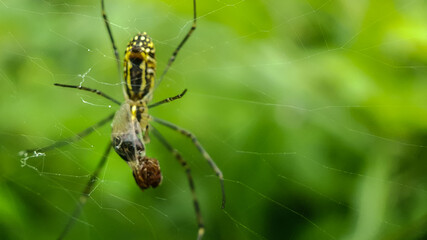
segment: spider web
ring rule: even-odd
[[[177,124],[194,133],[224,173],[227,201],[225,210],[220,209],[221,198],[218,180],[190,141],[177,133],[155,125],[182,154],[191,167],[206,228],[206,239],[421,239],[426,236],[427,215],[426,166],[423,161],[426,157],[427,88],[425,79],[427,62],[426,1],[331,1],[279,1],[213,0],[197,2],[198,28],[179,54],[176,61],[155,93],[154,101],[176,95],[187,87],[188,93],[182,99],[151,110],[151,114]],[[99,1],[58,1],[0,0],[1,32],[0,43],[3,54],[0,58],[1,98],[1,140],[0,235],[2,239],[56,238],[70,217],[81,193],[110,139],[110,126],[104,126],[80,141],[46,152],[35,152],[25,157],[16,156],[20,150],[41,147],[74,135],[118,109],[107,100],[91,93],[53,87],[55,82],[96,88],[119,100],[123,98],[112,49],[102,20]],[[119,238],[172,239],[193,239],[196,235],[195,217],[185,173],[176,160],[153,137],[146,154],[160,160],[164,179],[160,187],[142,192],[134,182],[130,169],[115,153],[111,153],[82,213],[69,233],[69,239],[115,239]],[[147,31],[156,43],[159,76],[172,52],[191,26],[191,1],[107,1],[106,9],[121,58],[127,43],[135,33]]]

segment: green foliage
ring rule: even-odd
[[[155,125],[183,155],[191,166],[206,227],[205,239],[425,239],[427,235],[426,151],[427,141],[427,26],[425,1],[317,1],[198,0],[198,28],[179,54],[176,61],[154,96],[155,101],[174,96],[187,87],[188,93],[181,99],[151,110],[154,116],[168,120],[195,133],[224,173],[227,201],[225,210],[220,210],[221,198],[218,180],[191,142],[173,131]],[[0,115],[0,239],[53,239],[58,236],[71,214],[79,196],[110,138],[110,126],[104,126],[82,141],[47,152],[45,156],[23,159],[18,156],[18,151],[44,146],[79,132],[118,109],[105,99],[90,93],[54,87],[52,83],[79,84],[98,89],[122,101],[123,97],[111,46],[102,18],[99,1],[60,1],[0,0]],[[164,179],[160,187],[142,192],[134,182],[130,169],[114,152],[111,156],[79,219],[69,233],[68,239],[194,239],[197,231],[190,193],[184,171],[171,155],[153,137],[147,154],[160,160]],[[159,76],[172,52],[191,26],[192,0],[106,1],[106,8],[121,57],[127,43],[138,31],[149,33],[155,42]]]

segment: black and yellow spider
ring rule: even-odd
[[[105,11],[104,0],[101,0],[102,15],[112,44],[117,64],[120,80],[123,84],[125,102],[122,103],[97,90],[81,86],[67,85],[55,83],[55,86],[71,88],[93,92],[111,101],[120,106],[118,111],[76,135],[45,147],[21,152],[25,157],[29,154],[43,152],[65,145],[78,140],[88,135],[96,129],[113,119],[111,139],[98,165],[84,189],[74,212],[58,239],[61,239],[67,234],[79,215],[100,172],[103,167],[112,147],[131,168],[136,182],[141,189],[154,188],[161,184],[162,177],[158,161],[154,158],[146,156],[145,146],[149,141],[149,131],[153,134],[175,157],[185,169],[192,194],[198,227],[197,239],[201,239],[204,233],[204,226],[190,169],[186,162],[182,157],[157,130],[150,125],[150,121],[154,121],[178,132],[191,139],[197,148],[215,172],[220,181],[222,194],[222,208],[225,204],[225,196],[222,173],[194,135],[188,131],[164,120],[156,118],[148,114],[149,109],[180,98],[185,95],[186,89],[181,94],[150,104],[155,88],[160,82],[171,66],[180,50],[196,28],[196,0],[193,0],[193,25],[173,53],[156,86],[155,77],[156,65],[154,44],[149,36],[145,33],[137,34],[129,43],[126,49],[124,59],[124,80],[121,79],[121,66],[119,55],[113,37],[108,19]]]

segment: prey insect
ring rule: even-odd
[[[120,106],[117,112],[109,116],[74,136],[54,143],[45,147],[21,152],[25,157],[35,152],[45,152],[81,139],[90,134],[97,128],[112,120],[112,131],[111,138],[99,163],[83,191],[73,214],[58,238],[63,239],[70,230],[86,202],[100,172],[105,164],[111,148],[130,166],[137,185],[143,190],[151,187],[155,188],[161,183],[162,177],[158,160],[152,157],[146,156],[146,145],[150,142],[149,133],[152,133],[179,162],[185,170],[192,195],[198,228],[197,239],[202,239],[205,230],[190,168],[181,155],[156,128],[151,125],[153,121],[178,132],[191,140],[214,171],[220,181],[222,197],[222,209],[225,205],[225,195],[222,172],[202,146],[194,134],[169,122],[149,115],[148,110],[166,103],[179,99],[184,96],[187,90],[175,96],[150,104],[155,87],[159,84],[175,60],[180,50],[190,37],[196,28],[196,0],[193,0],[193,23],[191,28],[176,48],[169,60],[157,84],[155,82],[156,67],[155,48],[153,41],[146,33],[140,33],[131,39],[125,51],[123,65],[124,69],[123,80],[121,76],[121,62],[105,10],[104,0],[100,0],[103,19],[112,45],[118,69],[120,81],[122,82],[125,101],[122,103],[102,92],[97,90],[78,85],[68,85],[55,83],[55,86],[76,89],[95,93]]]

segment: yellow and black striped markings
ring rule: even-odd
[[[126,92],[129,98],[134,101],[142,100],[152,92],[154,88],[156,65],[154,44],[151,38],[144,32],[136,35],[129,43],[125,51],[124,66],[124,77],[126,84]]]

